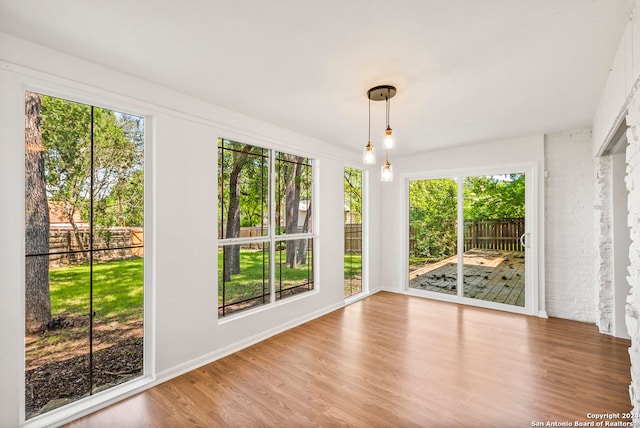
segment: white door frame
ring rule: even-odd
[[[403,246],[403,259],[404,266],[401,270],[402,277],[400,281],[406,294],[475,306],[523,314],[545,316],[540,304],[539,297],[540,282],[538,273],[539,255],[539,190],[538,164],[534,162],[487,167],[434,171],[401,175],[404,199],[402,208],[403,234],[402,238]],[[495,175],[514,173],[518,172],[525,173],[525,232],[527,236],[527,245],[525,249],[525,306],[522,307],[480,300],[463,296],[462,276],[458,275],[457,295],[452,295],[422,290],[417,290],[409,287],[409,182],[413,180],[424,180],[442,178],[454,178],[458,183],[458,270],[462,269],[461,254],[463,235],[463,220],[462,201],[463,195],[460,189],[462,185],[461,177],[472,176]]]

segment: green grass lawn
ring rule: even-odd
[[[96,316],[100,318],[113,318],[124,320],[141,316],[143,305],[143,258],[133,258],[129,259],[93,264],[93,303]],[[89,310],[89,280],[90,270],[88,264],[77,265],[50,269],[50,285],[52,312],[54,316],[76,316],[87,315]],[[262,279],[264,274],[265,282],[264,286],[268,292],[269,273],[268,268],[268,253],[264,254],[259,250],[245,250],[241,251],[241,273],[232,276],[230,281],[225,283],[227,302],[260,295],[263,291]],[[314,279],[310,270],[311,256],[308,257],[308,264],[300,265],[293,269],[283,264],[276,263],[276,283],[285,288],[306,282],[309,276]],[[345,278],[355,278],[361,275],[361,254],[345,254]],[[218,251],[219,279],[221,284],[222,251]],[[220,286],[219,291],[219,304],[221,304],[222,291]],[[284,259],[285,251],[278,253]]]
[[[269,251],[242,249],[240,256],[240,273],[232,275],[229,281],[225,281],[225,298],[227,303],[256,297],[269,293]],[[277,259],[275,269],[276,287],[288,288],[300,284],[304,284],[309,280],[313,281],[313,274],[311,270],[312,258],[310,251],[308,255],[307,264],[300,264],[295,268],[288,267],[285,263],[285,250],[276,254]],[[218,250],[218,284],[222,285],[223,251]],[[223,293],[222,286],[219,286],[218,303],[222,305]]]
[[[349,297],[362,291],[362,258],[361,254],[349,253],[344,256],[344,296]]]
[[[344,255],[344,275],[345,279],[349,279],[361,276],[362,274],[362,258],[361,254],[349,253]]]
[[[93,264],[93,308],[97,318],[116,318],[123,321],[134,317],[141,317],[143,306],[143,258],[133,258],[129,259]],[[72,316],[87,315],[89,310],[90,266],[86,264],[77,265],[50,269],[50,289],[52,312],[53,316]]]

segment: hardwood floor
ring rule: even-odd
[[[623,413],[631,410],[628,392],[630,380],[629,341],[599,334],[594,325],[558,319],[542,319],[382,292],[162,384],[96,413],[71,423],[68,427],[209,427],[226,426],[245,427],[262,426],[295,427],[317,426],[396,427],[424,426],[437,427],[531,427],[533,422],[595,421],[588,414]]]

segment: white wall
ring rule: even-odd
[[[0,270],[2,277],[0,290],[0,427],[14,427],[20,424],[24,361],[23,292],[24,272],[24,89],[31,89],[145,115],[151,119],[146,128],[152,138],[147,147],[147,190],[152,191],[148,205],[154,220],[146,224],[146,262],[153,270],[148,286],[155,295],[155,318],[156,372],[161,380],[225,354],[302,321],[343,305],[343,169],[345,162],[358,165],[359,154],[279,128],[81,60],[0,33],[0,169]],[[312,156],[318,161],[313,165],[319,173],[317,212],[313,221],[320,238],[317,255],[318,292],[221,324],[217,321],[216,160],[216,140],[219,136]],[[377,182],[372,179],[370,205],[371,248],[379,248],[380,213]],[[379,252],[371,251],[371,289],[379,289]],[[186,228],[197,228],[197,234],[185,233]]]
[[[381,184],[381,206],[383,206],[381,240],[382,247],[380,256],[386,266],[381,273],[381,284],[384,289],[401,292],[405,281],[406,263],[403,259],[405,240],[398,238],[405,235],[403,214],[404,210],[400,209],[405,203],[403,192],[404,175],[439,172],[445,174],[449,171],[475,169],[481,169],[535,162],[538,166],[540,211],[536,214],[542,219],[543,195],[542,171],[544,159],[543,136],[540,135],[459,147],[390,160],[394,168],[394,181]],[[544,226],[542,221],[539,226],[538,251],[540,262],[539,278],[543,280],[543,253],[541,248],[544,244]],[[541,303],[544,303],[544,289],[541,288]],[[543,311],[543,306],[538,309]]]
[[[611,65],[609,75],[599,101],[593,123],[593,146],[594,154],[602,150],[609,141],[626,115],[626,106],[630,95],[634,92],[640,77],[640,30],[639,1],[636,0],[633,11],[627,24],[622,38],[618,47],[614,61]]]
[[[24,162],[17,160],[24,156],[24,144],[20,144],[23,132],[16,124],[20,124],[24,117],[17,108],[16,97],[23,96],[20,86],[20,80],[15,76],[2,72],[0,80],[0,140],[2,155],[0,159],[0,197],[2,201],[0,212],[0,272],[3,272],[0,282],[0,327],[0,427],[16,427],[19,423],[21,386],[23,382],[24,329],[23,290],[24,272],[20,267],[24,266],[24,235],[20,236],[18,231],[24,228],[24,186],[19,185],[25,180],[16,176],[16,171],[24,170]]]
[[[550,316],[572,319],[587,322],[595,322],[596,300],[594,261],[595,257],[594,204],[594,186],[595,178],[591,139],[591,133],[589,129],[546,135],[545,140],[545,168],[548,176],[545,181],[546,269],[547,311]]]

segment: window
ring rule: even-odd
[[[27,419],[143,375],[144,207],[144,118],[27,91],[25,95],[25,338],[25,414]]]
[[[362,200],[363,178],[362,170],[346,167],[344,170],[344,297],[348,297],[362,292],[362,277],[363,269],[362,250],[363,246],[362,225],[362,212],[363,202]]]
[[[313,175],[311,159],[224,139],[218,139],[218,236],[219,240],[218,259],[218,315],[222,317],[309,291],[314,290],[313,269],[313,242],[312,213]]]

